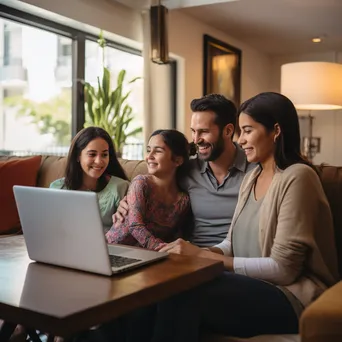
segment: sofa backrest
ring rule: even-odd
[[[339,273],[342,280],[342,167],[337,167],[324,165],[320,165],[318,168],[321,174],[321,178],[324,190],[328,199],[332,213],[334,222],[335,234],[336,246],[338,255]],[[321,228],[324,229],[324,227]]]
[[[65,171],[66,163],[66,157],[51,156],[43,156],[40,169],[38,173],[37,186],[42,187],[48,187],[51,182],[59,178],[63,177]],[[145,161],[139,160],[127,160],[118,158],[120,163],[124,169],[127,176],[129,180],[133,179],[136,175],[147,173],[147,167]]]

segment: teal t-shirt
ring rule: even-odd
[[[126,194],[129,186],[129,182],[118,177],[112,176],[104,189],[97,194],[102,221],[104,232],[105,234],[109,230],[112,225],[112,216],[116,211],[118,207],[120,201]],[[64,184],[64,177],[56,180],[50,184],[50,188],[58,189],[62,189]]]

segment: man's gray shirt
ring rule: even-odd
[[[194,227],[191,240],[196,245],[203,247],[212,246],[221,242],[225,239],[230,226],[237,202],[240,186],[245,175],[248,171],[255,167],[255,164],[249,164],[246,159],[245,153],[240,146],[236,145],[236,156],[233,164],[225,178],[222,184],[218,185],[208,163],[199,159],[190,160],[191,168],[188,176],[184,180],[184,189],[188,191],[191,201],[191,206],[194,217]]]

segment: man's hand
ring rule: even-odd
[[[127,201],[127,197],[125,196],[120,202],[118,207],[116,213],[114,213],[112,217],[114,226],[117,223],[123,223],[128,213],[129,207]]]
[[[162,247],[159,251],[164,252],[174,253],[177,254],[186,255],[199,256],[200,253],[201,255],[202,249],[180,238],[175,241],[166,245],[166,246]]]

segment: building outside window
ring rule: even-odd
[[[71,51],[72,42],[71,38],[62,37],[57,34],[0,18],[0,57],[2,62],[0,68],[0,150],[18,154],[42,153],[53,154],[66,154],[71,138],[71,94],[72,78],[71,69],[62,73],[64,65],[59,64],[61,50],[58,49],[58,43],[62,38],[65,47],[70,47]],[[71,65],[71,55],[63,55],[64,63]]]

